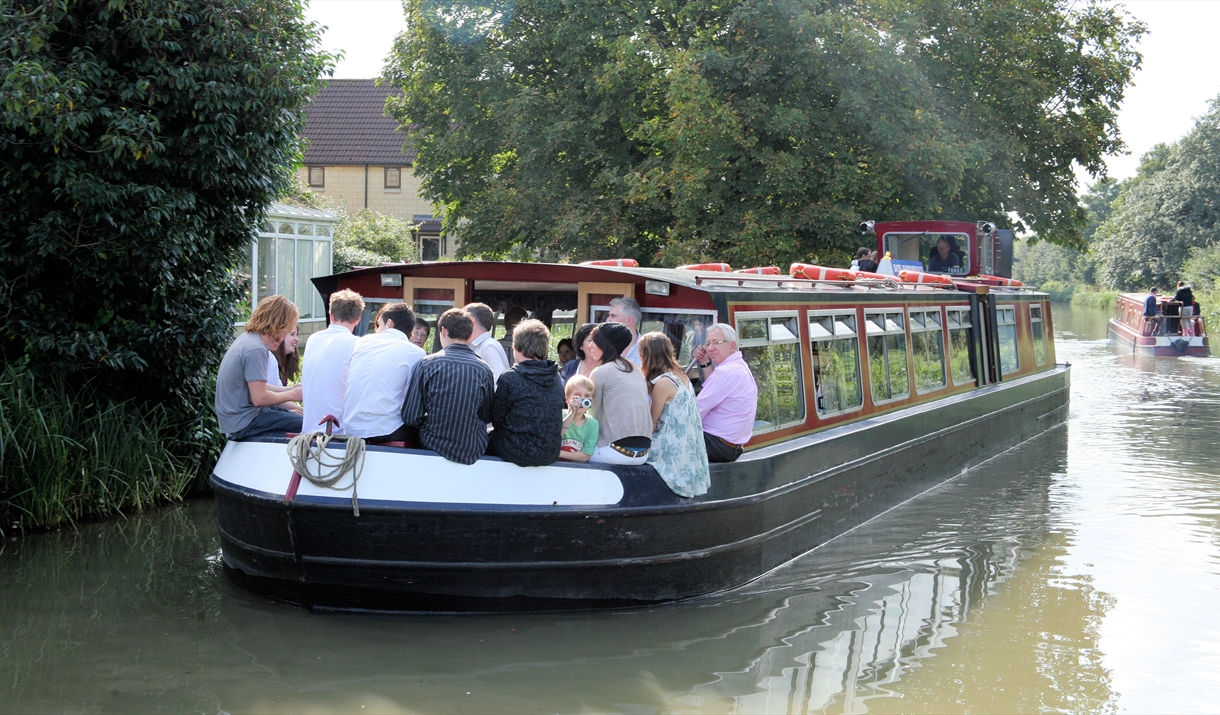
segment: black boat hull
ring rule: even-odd
[[[232,578],[252,591],[310,608],[437,611],[535,610],[638,605],[695,597],[739,586],[954,476],[1065,421],[1069,398],[1070,368],[1059,368],[853,423],[751,452],[736,463],[713,466],[711,493],[692,501],[671,494],[650,467],[611,467],[623,483],[623,500],[611,506],[522,506],[361,501],[359,517],[353,516],[350,499],[285,499],[213,477],[224,563]]]

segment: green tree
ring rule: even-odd
[[[1125,183],[1109,178],[1104,178],[1093,184],[1081,198],[1081,203],[1086,212],[1087,222],[1082,232],[1083,248],[1064,246],[1037,240],[1036,236],[1029,240],[1021,240],[1015,247],[1014,276],[1029,285],[1039,287],[1051,287],[1062,292],[1070,286],[1096,284],[1097,259],[1095,242],[1097,230],[1108,218],[1112,211],[1112,206]]]
[[[1220,97],[1217,97],[1189,133],[1173,145],[1160,145],[1144,156],[1138,175],[1126,184],[1114,205],[1113,213],[1098,229],[1099,278],[1111,289],[1138,290],[1152,285],[1166,287],[1174,285],[1179,278],[1185,261],[1196,251],[1220,244],[1220,131]]]
[[[417,247],[413,230],[416,224],[367,209],[362,209],[352,213],[344,213],[334,235],[335,271],[342,272],[359,265],[365,266],[376,265],[383,262],[401,262],[418,260]]]
[[[1079,245],[1087,214],[1077,203],[1072,166],[1100,173],[1104,156],[1121,149],[1115,113],[1140,57],[1132,48],[1144,28],[1103,3],[1043,0],[985,3],[948,0],[877,0],[853,3],[800,0],[683,0],[597,4],[544,0],[476,4],[407,0],[408,31],[397,40],[386,77],[405,91],[389,108],[409,133],[425,195],[439,204],[467,254],[596,257],[619,255],[664,261],[716,258],[747,265],[843,255],[857,243],[850,230],[861,219],[937,218],[1005,220],[1011,212],[1046,240]]]
[[[304,104],[334,60],[319,50],[319,27],[303,20],[304,0],[10,0],[0,4],[0,102],[0,308],[4,329],[0,347],[5,363],[27,358],[32,369],[101,391],[99,396],[161,404],[184,426],[182,449],[194,451],[209,435],[209,382],[232,335],[239,289],[233,269],[271,201],[292,182],[292,167],[299,157]]]

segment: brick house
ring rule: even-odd
[[[440,232],[440,220],[432,216],[430,204],[419,196],[419,182],[412,172],[414,153],[402,151],[406,136],[384,110],[386,99],[394,89],[386,85],[378,86],[374,80],[339,80],[331,79],[311,100],[306,110],[304,137],[309,140],[299,178],[314,191],[335,199],[351,211],[367,208],[380,213],[423,224],[420,230],[422,260],[436,260],[441,257],[454,257],[456,250]]]

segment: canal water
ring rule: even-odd
[[[4,543],[0,558],[0,712],[398,713],[669,712],[1211,712],[1220,700],[1220,382],[1220,359],[1136,359],[1107,348],[1104,312],[1055,307],[1059,360],[1073,363],[1071,410],[1068,424],[992,460],[834,541],[739,592],[665,607],[613,612],[448,617],[317,615],[252,596],[231,584],[222,572],[211,502],[201,501],[138,518]]]

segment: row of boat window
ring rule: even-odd
[[[866,310],[862,332],[855,310],[810,311],[808,315],[817,415],[828,417],[862,408],[864,399],[862,369],[868,369],[871,404],[880,405],[910,397],[912,386],[918,396],[954,385],[959,386],[975,382],[970,363],[971,320],[969,306],[943,308]],[[804,423],[805,401],[798,322],[799,314],[793,311],[747,312],[736,312],[739,346],[756,379],[760,392],[754,432],[763,432]],[[1005,374],[1019,370],[1015,306],[997,306],[997,332],[1001,370]],[[1029,305],[1035,362],[1039,367],[1048,361],[1041,305]]]

